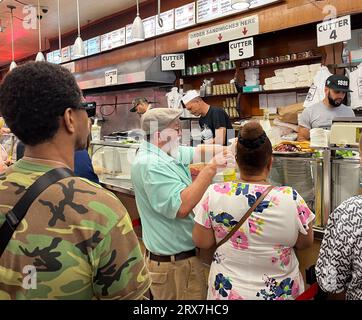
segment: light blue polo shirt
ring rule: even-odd
[[[170,156],[154,145],[144,141],[141,145],[131,169],[131,176],[135,192],[136,202],[142,225],[142,231],[143,241],[147,249],[153,253],[164,255],[172,255],[195,248],[192,239],[192,231],[194,224],[192,214],[183,219],[177,218],[176,216],[181,205],[181,192],[192,183],[190,171],[188,166],[192,161],[194,154],[194,148],[190,147],[179,147],[179,156],[177,160]]]

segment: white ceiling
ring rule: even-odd
[[[81,25],[85,25],[94,21],[124,10],[136,5],[136,0],[79,0]],[[5,31],[0,33],[0,66],[11,63],[11,39],[10,16],[10,11],[6,5],[15,5],[14,16],[24,19],[26,15],[23,12],[24,6],[15,0],[0,0],[0,26],[5,27]],[[15,60],[23,58],[38,52],[38,30],[28,30],[24,28],[23,21],[14,18],[14,34]],[[40,5],[48,10],[41,21],[42,27],[43,50],[45,43],[45,39],[54,38],[58,36],[57,7],[57,0],[40,0]],[[60,0],[61,6],[61,28],[62,34],[69,32],[77,28],[76,0]],[[37,5],[37,0],[20,0],[20,2],[33,5]],[[148,0],[140,0],[141,3]]]

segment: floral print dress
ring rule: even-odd
[[[294,299],[305,290],[302,276],[299,271],[299,264],[293,248],[296,243],[299,233],[306,235],[308,230],[308,225],[315,217],[302,198],[292,187],[275,187],[255,210],[237,232],[224,244],[216,250],[210,270],[208,296],[208,300],[233,300],[248,299],[281,300]],[[206,228],[213,229],[217,243],[221,241],[232,229],[247,211],[269,186],[265,185],[247,184],[240,182],[225,182],[211,185],[195,209],[195,221]]]

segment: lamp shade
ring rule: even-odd
[[[231,7],[236,10],[240,10],[247,9],[250,7],[250,0],[232,0],[231,3]]]
[[[15,61],[12,61],[10,65],[10,71],[11,71],[17,67],[17,65]]]
[[[145,32],[143,22],[139,15],[138,14],[134,20],[132,27],[132,31],[131,36],[133,41],[141,41],[145,40]]]
[[[74,47],[74,57],[79,58],[84,57],[85,55],[85,48],[84,43],[80,36],[78,36],[75,42]]]
[[[41,62],[45,61],[45,58],[42,52],[40,50],[37,54],[35,61],[37,62]]]

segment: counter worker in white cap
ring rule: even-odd
[[[228,138],[235,138],[232,125],[229,117],[224,110],[220,107],[211,106],[204,102],[196,90],[189,90],[182,99],[182,101],[188,111],[195,116],[200,116],[199,123],[201,130],[201,138],[203,143],[212,144],[227,145]],[[229,129],[231,133],[227,134]]]
[[[141,119],[141,126],[147,137],[142,143],[132,166],[131,175],[135,193],[136,201],[142,224],[142,235],[144,244],[146,248],[146,259],[149,270],[152,276],[151,292],[155,300],[177,300],[188,299],[193,300],[206,299],[206,280],[202,265],[196,254],[195,246],[192,240],[192,232],[194,224],[192,209],[196,206],[211,183],[217,169],[225,167],[227,163],[233,163],[234,158],[231,153],[227,153],[226,148],[231,151],[233,147],[210,146],[200,145],[198,148],[179,146],[180,131],[180,110],[164,108],[156,108],[148,111]],[[212,151],[218,152],[200,173],[193,183],[188,165],[193,162],[200,162],[206,153]]]
[[[345,98],[347,93],[352,91],[349,88],[349,79],[343,75],[332,75],[326,80],[325,91],[325,99],[314,105],[304,109],[303,113],[302,113],[298,122],[299,125],[298,130],[298,141],[310,140],[310,130],[316,128],[330,129],[333,119],[339,117],[355,117],[353,110],[342,103]]]

